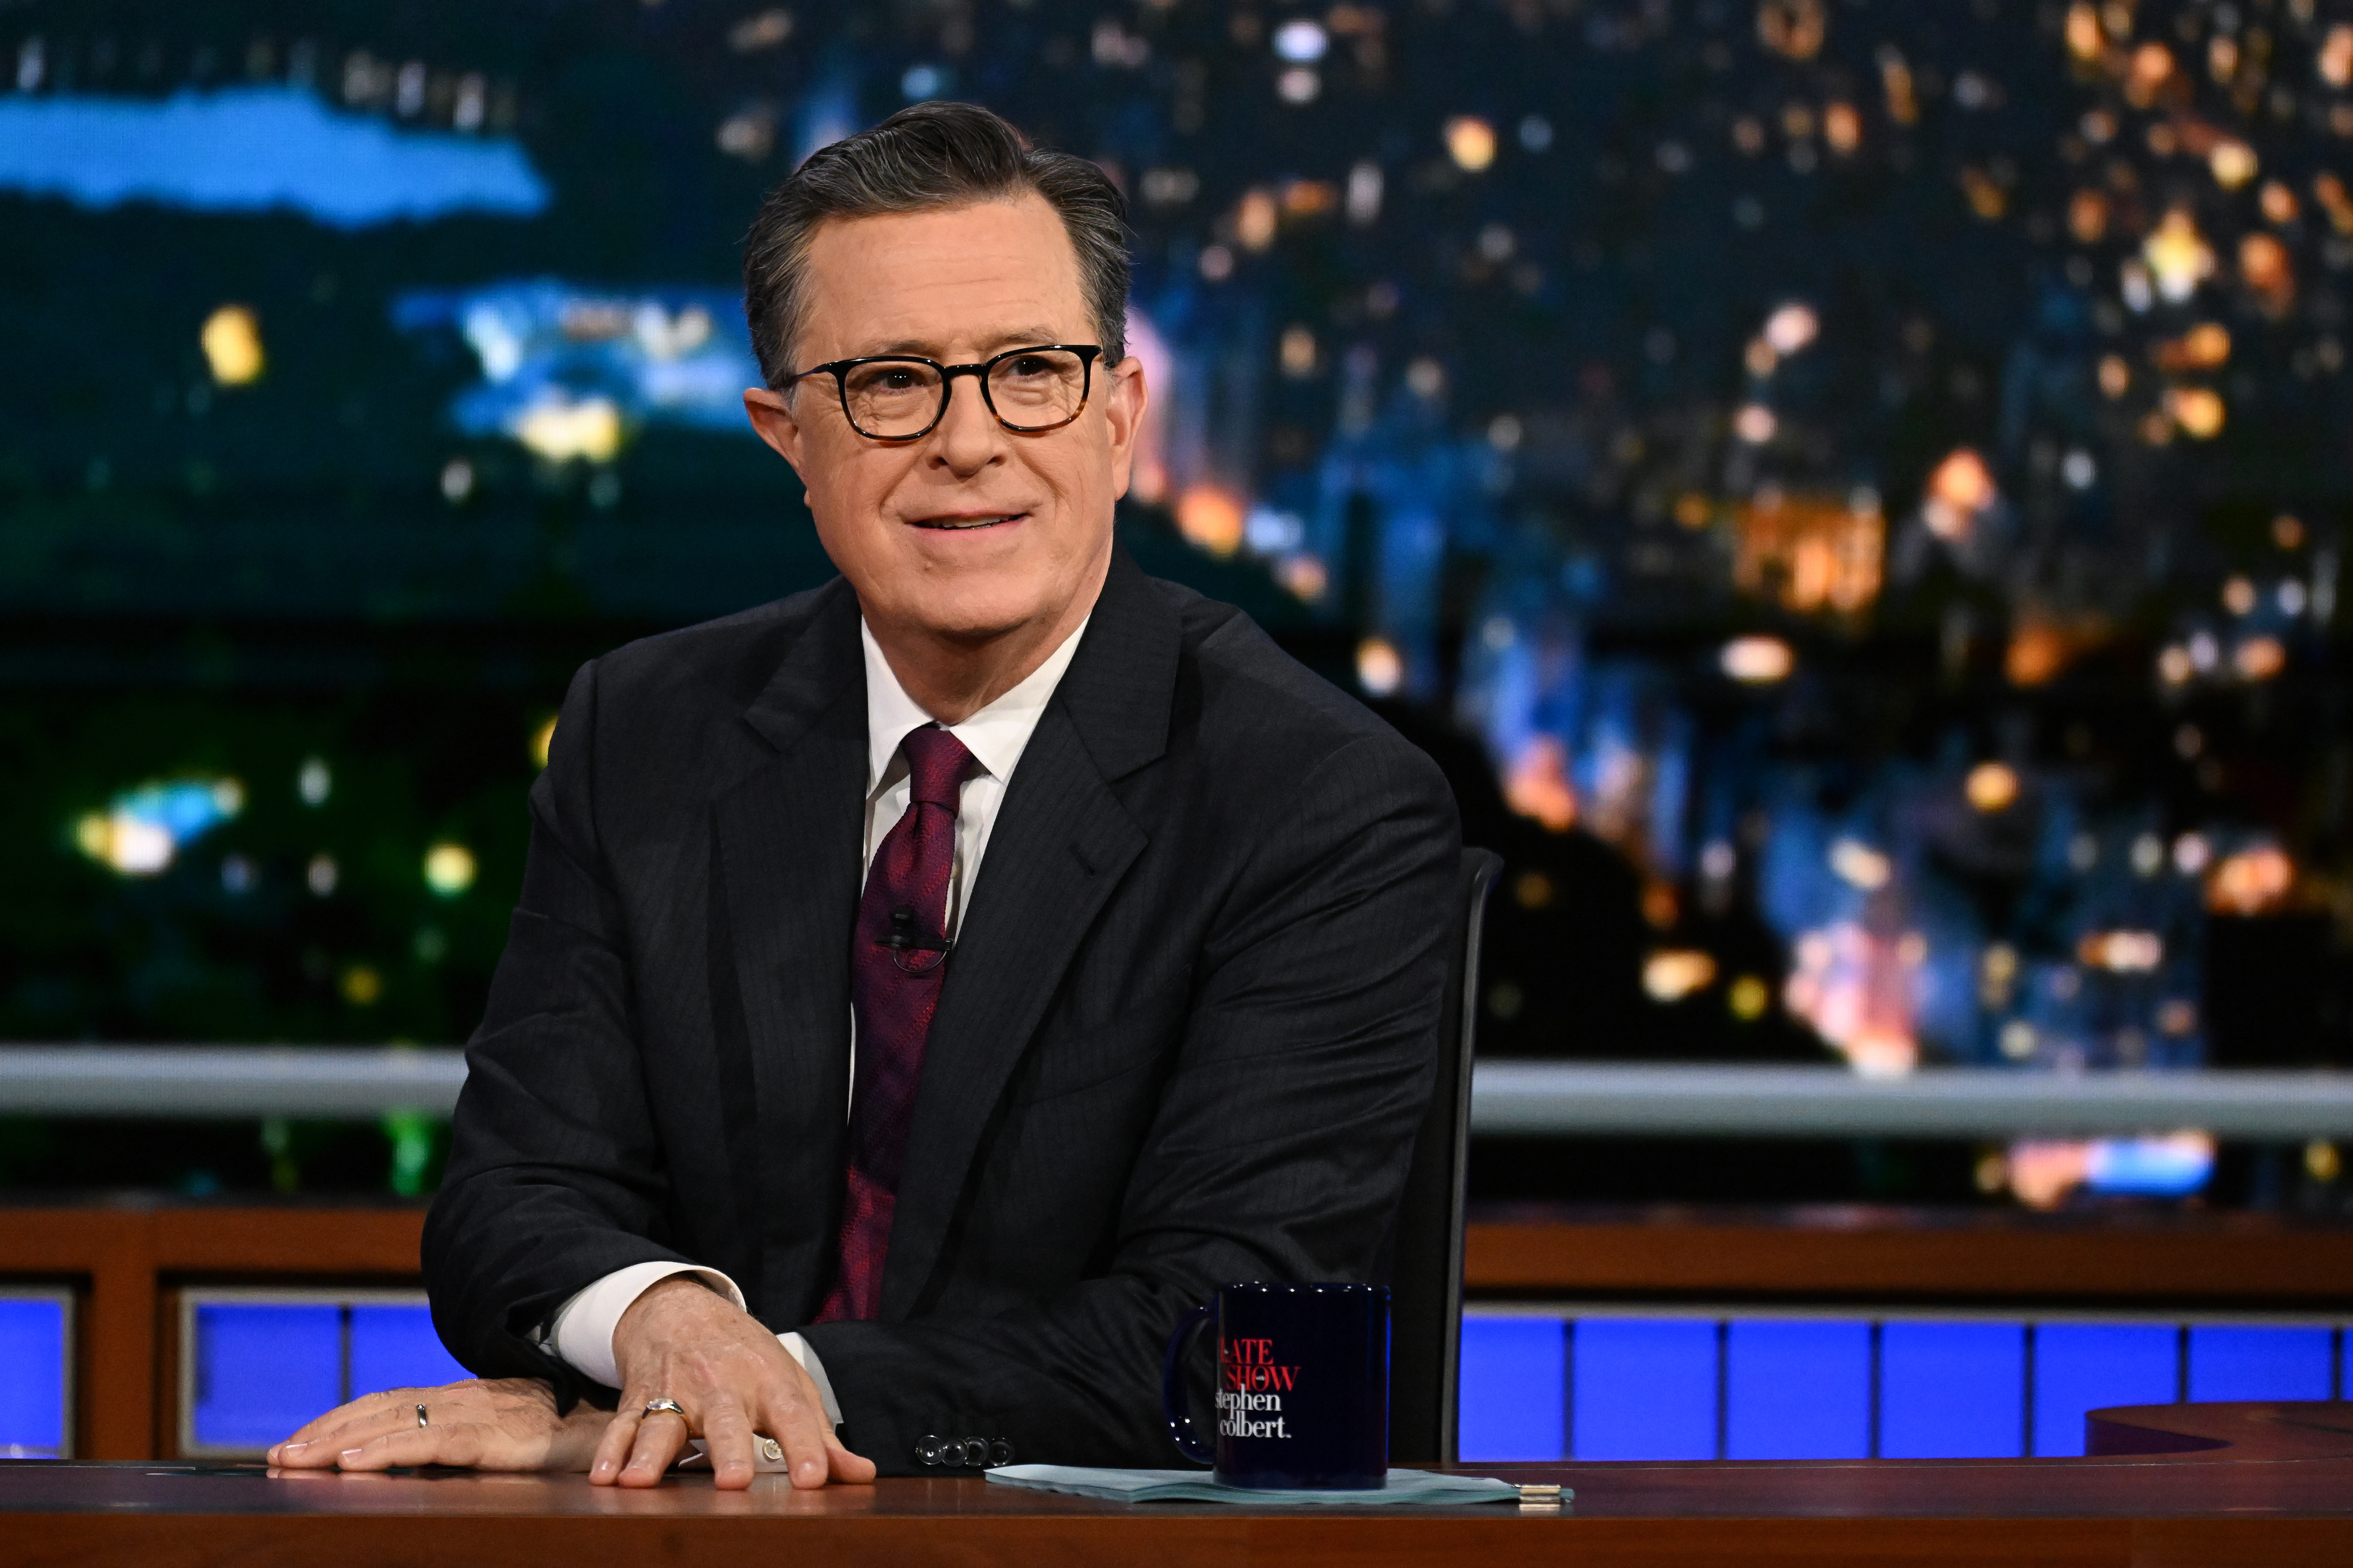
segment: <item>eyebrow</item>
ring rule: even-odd
[[[981,357],[985,359],[994,353],[1007,348],[1046,345],[1062,341],[1053,330],[1039,326],[1028,326],[999,331],[982,340]],[[930,358],[938,358],[937,344],[925,340],[898,339],[849,357],[871,357],[906,354]]]

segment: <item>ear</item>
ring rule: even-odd
[[[1108,373],[1112,384],[1105,404],[1105,415],[1110,440],[1114,497],[1127,494],[1149,396],[1143,363],[1132,354]]]
[[[765,387],[747,388],[743,395],[745,411],[754,428],[767,446],[783,457],[807,482],[803,461],[805,434],[786,395]]]

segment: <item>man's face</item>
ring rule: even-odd
[[[782,395],[756,388],[745,393],[746,409],[764,438],[790,462],[804,482],[823,548],[855,588],[869,622],[962,642],[981,643],[1025,626],[1073,628],[1092,602],[1110,559],[1114,500],[1125,492],[1145,393],[1140,363],[1132,357],[1114,368],[1096,363],[1088,404],[1074,423],[1049,432],[1021,435],[1003,428],[983,401],[976,377],[956,377],[945,417],[921,439],[881,442],[859,434],[845,417],[831,374],[808,377]],[[790,348],[793,370],[850,357],[906,354],[954,364],[977,363],[1009,348],[1095,342],[1072,247],[1057,213],[1041,196],[907,214],[828,220],[817,230],[808,253],[800,333]]]

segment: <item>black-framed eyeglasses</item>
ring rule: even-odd
[[[972,375],[978,381],[986,405],[1005,429],[1027,435],[1050,431],[1073,422],[1083,410],[1091,391],[1092,364],[1104,351],[1098,345],[1048,344],[1009,350],[979,363],[951,365],[915,356],[873,356],[830,361],[788,375],[778,386],[781,391],[809,376],[830,373],[836,380],[843,410],[853,428],[871,439],[891,441],[914,440],[929,434],[945,416],[955,377]]]

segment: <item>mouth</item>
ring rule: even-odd
[[[934,517],[909,520],[910,526],[941,531],[965,531],[987,529],[1020,521],[1029,515],[1024,511],[998,513],[946,514]]]

